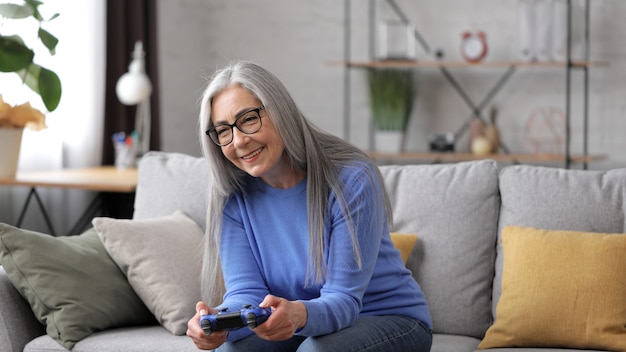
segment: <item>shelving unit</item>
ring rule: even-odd
[[[570,168],[572,163],[580,163],[586,170],[589,162],[603,160],[607,157],[600,155],[588,155],[588,138],[589,66],[608,66],[607,62],[589,62],[589,0],[585,0],[585,31],[584,40],[586,60],[576,61],[570,57],[572,16],[571,9],[571,0],[568,0],[567,37],[566,60],[559,62],[527,62],[511,61],[470,63],[462,61],[444,61],[440,60],[424,61],[400,61],[396,60],[382,61],[373,60],[365,61],[352,61],[350,52],[351,32],[351,0],[344,0],[345,25],[344,42],[344,61],[330,64],[344,66],[344,124],[345,138],[349,139],[350,119],[350,69],[392,68],[413,68],[417,69],[438,68],[466,102],[471,111],[471,117],[477,117],[485,120],[482,116],[482,111],[515,71],[521,68],[530,68],[565,69],[565,154],[511,154],[504,145],[504,154],[493,154],[486,156],[478,156],[468,153],[449,153],[409,152],[397,154],[369,153],[375,159],[385,161],[410,161],[452,162],[488,158],[496,160],[517,163],[546,162],[563,162],[565,168]],[[478,67],[506,69],[504,73],[479,104],[473,103],[457,82],[447,68],[473,69]],[[583,70],[583,151],[581,155],[571,155],[571,98],[572,90],[571,75],[573,70]],[[375,2],[380,0],[369,0],[370,56],[373,57],[373,49],[375,45],[371,28],[375,20]],[[409,25],[409,20],[393,0],[386,0],[403,22]],[[426,52],[430,52],[430,48],[416,30],[415,38],[424,48]],[[464,132],[467,126],[467,121],[456,134],[455,141]]]

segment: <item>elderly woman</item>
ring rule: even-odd
[[[202,276],[205,300],[196,305],[197,314],[189,321],[187,334],[199,348],[226,351],[430,351],[432,324],[424,295],[391,242],[388,226],[392,219],[390,203],[378,167],[358,148],[313,126],[303,115],[284,86],[274,75],[254,63],[237,62],[216,72],[203,94],[200,113],[201,142],[212,173],[208,208],[205,256]],[[272,310],[269,318],[252,330],[247,328],[213,332],[206,336],[199,323],[200,317],[225,309],[237,312],[249,304]]]

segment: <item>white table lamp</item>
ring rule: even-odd
[[[149,150],[150,134],[150,97],[152,90],[152,84],[145,72],[145,66],[143,46],[141,41],[136,41],[132,61],[129,65],[129,71],[121,76],[116,85],[116,93],[119,100],[126,105],[138,105],[136,112],[135,128],[138,138],[137,154],[140,156],[144,154]]]

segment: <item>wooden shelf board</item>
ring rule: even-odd
[[[470,153],[436,152],[415,152],[393,153],[368,152],[369,156],[376,160],[401,161],[409,161],[428,160],[436,162],[454,162],[475,160],[490,159],[503,162],[522,162],[526,163],[533,162],[565,162],[565,154],[493,154],[481,156]],[[576,163],[580,163],[605,160],[607,157],[604,155],[570,155],[570,162]]]
[[[564,68],[568,65],[565,61],[545,62],[498,61],[488,61],[477,63],[470,63],[463,61],[433,61],[389,60],[382,60],[380,61],[355,61],[347,62],[333,61],[328,63],[331,65],[342,65],[355,68],[417,68],[421,67],[426,68],[431,67],[435,68],[440,67],[452,68],[457,67],[461,68],[466,67],[481,68],[491,68],[512,67],[510,66],[521,67],[550,68]],[[608,61],[572,61],[570,66],[575,67],[608,66]]]

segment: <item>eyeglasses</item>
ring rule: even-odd
[[[237,117],[233,124],[220,123],[211,127],[205,132],[216,145],[221,146],[225,146],[229,144],[233,141],[233,128],[235,127],[241,132],[249,135],[258,132],[262,126],[260,111],[264,109],[264,105],[259,107],[245,111]]]

